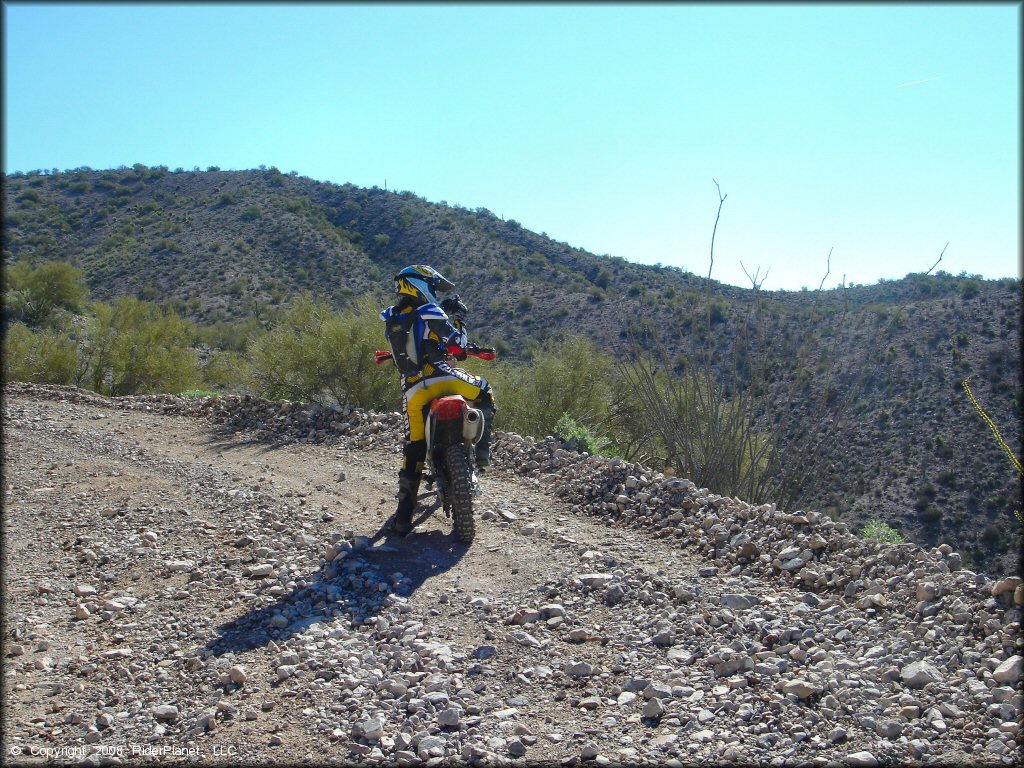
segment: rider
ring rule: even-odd
[[[457,295],[439,303],[435,293],[453,291],[455,286],[432,267],[415,264],[402,270],[394,277],[399,301],[381,313],[393,359],[401,374],[406,427],[402,466],[399,472],[398,506],[390,529],[403,537],[412,530],[412,519],[426,455],[425,408],[433,400],[442,395],[460,394],[482,411],[484,416],[484,431],[476,447],[476,465],[481,470],[488,466],[492,421],[495,410],[491,386],[485,379],[453,366],[452,358],[463,361],[470,346],[463,325],[466,308]]]

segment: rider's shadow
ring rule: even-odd
[[[243,615],[218,627],[216,636],[208,641],[202,651],[218,656],[263,647],[271,641],[281,642],[317,623],[328,625],[344,614],[353,626],[364,624],[389,606],[391,594],[408,599],[430,578],[446,571],[457,563],[468,551],[469,545],[458,542],[450,532],[434,529],[402,538],[390,533],[387,522],[370,538],[368,548],[354,550],[346,557],[329,564],[302,579],[305,585],[269,604],[254,608]],[[425,509],[414,521],[418,526],[436,509],[436,505]]]

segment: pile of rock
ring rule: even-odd
[[[182,395],[146,395],[109,398],[81,388],[13,382],[6,385],[9,391],[34,397],[95,405],[123,410],[184,415],[204,418],[225,429],[255,433],[266,439],[284,441],[331,442],[342,436],[355,437],[355,447],[366,447],[383,442],[400,441],[403,421],[400,413],[377,414],[351,406],[325,406],[286,400],[272,401],[247,395],[189,397]]]
[[[1012,634],[1019,626],[1024,598],[1024,588],[1017,577],[993,580],[962,568],[962,557],[946,544],[928,551],[913,542],[890,545],[861,539],[846,527],[815,511],[783,512],[773,504],[752,505],[739,499],[717,495],[686,480],[674,478],[616,458],[594,457],[564,450],[556,438],[537,440],[500,432],[495,451],[497,463],[523,475],[535,477],[553,493],[575,505],[576,510],[614,524],[652,529],[658,537],[674,537],[681,546],[698,550],[723,574],[742,574],[775,579],[814,593],[839,593],[854,600],[868,617],[892,610],[923,620],[937,620],[980,638],[998,633],[1012,647]]]

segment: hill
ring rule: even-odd
[[[1016,565],[1021,530],[1010,514],[1020,495],[1020,480],[959,384],[970,374],[978,396],[1012,446],[1020,446],[1020,281],[988,281],[943,273],[824,291],[768,292],[726,286],[680,269],[639,265],[573,248],[488,212],[429,202],[413,194],[320,182],[270,169],[247,171],[175,171],[138,165],[131,168],[8,175],[4,181],[4,262],[19,258],[70,260],[84,269],[94,297],[129,294],[173,304],[184,315],[204,324],[255,316],[266,319],[299,291],[315,291],[340,308],[366,292],[386,297],[392,273],[408,263],[429,262],[455,281],[470,308],[473,333],[511,359],[528,355],[544,339],[562,331],[586,335],[620,356],[629,351],[629,332],[644,322],[656,326],[678,367],[700,361],[710,341],[719,371],[734,365],[741,351],[740,372],[766,368],[774,404],[795,418],[796,430],[812,428],[823,412],[815,404],[849,394],[839,431],[825,447],[828,483],[804,505],[858,527],[870,518],[881,518],[921,544],[954,544],[975,567],[1008,570]],[[763,329],[752,335],[747,320],[758,310]],[[710,288],[710,333],[704,296]]]

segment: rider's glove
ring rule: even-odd
[[[448,355],[458,361],[464,361],[467,357],[467,350],[453,344],[447,347],[447,351]]]
[[[461,300],[458,294],[443,300],[440,305],[442,310],[450,317],[461,322],[465,322],[465,318],[468,313],[468,308]]]

